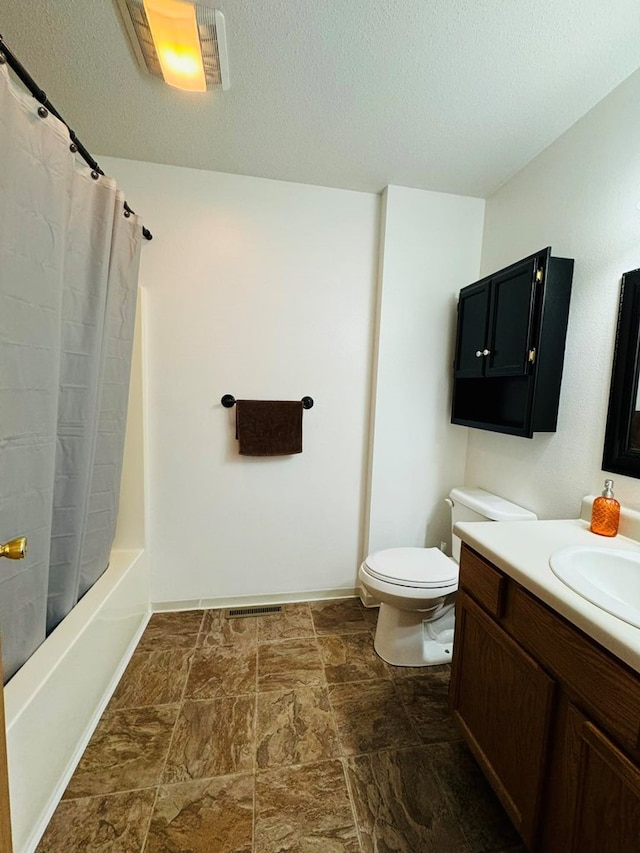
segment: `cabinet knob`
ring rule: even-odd
[[[482,351],[479,350],[475,352],[476,357],[481,357],[483,355]]]
[[[490,350],[486,349],[484,349],[482,353],[483,356],[486,356],[490,354]]]

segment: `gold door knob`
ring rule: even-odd
[[[27,551],[27,537],[18,537],[4,544],[0,544],[0,557],[4,557],[15,560],[25,558]]]

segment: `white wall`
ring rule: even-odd
[[[582,495],[601,492],[604,476],[601,465],[621,274],[640,265],[640,112],[640,72],[635,73],[487,201],[482,267],[484,275],[550,244],[555,255],[575,258],[575,266],[564,372],[557,433],[538,435],[532,441],[470,429],[465,480],[516,501],[545,517],[578,517]],[[640,505],[640,481],[616,475],[616,495],[627,505]]]
[[[640,266],[640,124],[640,72],[629,79],[487,201],[483,239],[481,200],[390,187],[379,233],[380,199],[373,195],[118,160],[104,160],[156,236],[143,252],[141,280],[146,291],[149,531],[155,602],[221,601],[238,596],[254,598],[354,587],[361,552],[398,544],[436,544],[447,536],[448,517],[441,498],[458,481],[487,488],[547,517],[578,516],[582,496],[602,488],[601,458],[621,273]],[[455,296],[461,285],[548,245],[576,261],[558,432],[529,440],[476,430],[466,431],[448,424]],[[316,406],[304,414],[305,453],[288,459],[239,458],[233,433],[234,410],[224,410],[218,401],[225,392],[240,397],[315,398]],[[640,482],[616,476],[617,494],[625,504],[640,505]],[[381,249],[380,286],[376,297],[379,236]],[[368,496],[366,490],[368,454],[372,465]],[[380,329],[373,329],[377,297]],[[482,238],[482,265],[478,269],[478,244]],[[374,429],[369,447],[370,405]]]
[[[152,602],[172,602],[353,588],[361,549],[379,217],[379,196],[142,163],[102,158],[103,169],[115,176],[155,237],[143,250],[141,282],[145,290],[146,362],[147,367],[149,536],[152,564]],[[316,406],[304,413],[304,452],[294,457],[239,458],[234,433],[234,412],[219,405],[225,392],[240,398],[291,399],[312,395]]]
[[[460,288],[478,278],[483,224],[484,200],[397,187],[387,187],[382,215],[378,345],[377,349],[371,459],[369,551],[396,546],[439,545],[442,540],[450,544],[450,516],[443,499],[453,486],[463,484],[468,429],[450,425],[451,383],[457,295]]]

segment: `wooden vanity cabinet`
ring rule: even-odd
[[[575,810],[572,830],[568,833],[572,840],[571,853],[600,853],[604,850],[611,851],[640,851],[640,769],[593,724],[585,720],[580,727]]]
[[[452,712],[478,762],[521,835],[528,850],[546,853],[636,853],[640,850],[640,676],[477,554],[466,545],[462,548],[450,701]]]
[[[554,682],[543,669],[464,593],[459,592],[456,629],[458,640],[462,637],[464,641],[455,649],[456,673],[452,683],[453,713],[472,751],[525,842],[532,844],[538,814],[550,726],[554,688]]]

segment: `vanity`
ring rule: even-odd
[[[585,500],[582,520],[458,524],[455,531],[463,539],[450,698],[452,712],[470,748],[529,850],[543,853],[636,853],[640,850],[640,630],[585,599],[556,576],[549,566],[550,556],[570,546],[615,550],[625,548],[640,555],[640,543],[620,535],[610,540],[589,532],[590,502]],[[637,580],[640,589],[640,563]]]

